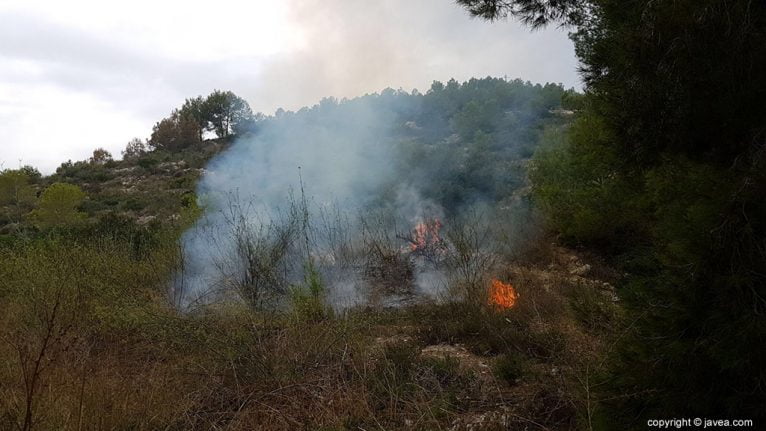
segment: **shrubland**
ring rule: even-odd
[[[182,131],[191,143],[168,149],[131,140],[121,161],[98,151],[89,161],[64,163],[52,176],[40,176],[31,168],[2,171],[4,234],[0,247],[0,359],[0,427],[11,429],[423,429],[590,428],[600,407],[594,395],[604,373],[604,358],[621,326],[621,312],[610,284],[618,278],[595,260],[589,266],[537,227],[527,201],[524,167],[545,128],[564,127],[571,115],[554,112],[577,95],[554,85],[536,86],[518,81],[489,79],[434,84],[427,94],[387,91],[370,97],[413,122],[398,122],[394,136],[402,177],[417,179],[421,157],[441,157],[440,179],[424,184],[425,196],[440,203],[450,215],[443,234],[451,250],[442,261],[449,273],[443,296],[394,307],[373,303],[338,308],[327,301],[328,284],[317,256],[307,251],[302,266],[305,277],[278,290],[280,301],[269,305],[253,294],[254,278],[243,284],[234,283],[231,297],[181,308],[172,286],[185,267],[182,235],[206,210],[195,196],[195,184],[207,162],[229,146],[237,134],[201,141]],[[402,264],[398,239],[371,213],[365,218],[360,238],[345,239],[344,216],[329,214],[325,224],[312,226],[362,250],[365,264],[377,268]],[[488,284],[493,277],[512,283],[520,298],[514,308],[501,308],[489,301]],[[512,208],[526,208],[516,220],[466,211],[477,195],[504,215]],[[294,213],[298,244],[310,245],[301,216],[307,205],[304,197]],[[272,270],[274,264],[243,239],[258,268]],[[322,105],[286,116],[322,115]],[[396,284],[396,277],[378,274],[379,285]],[[191,98],[182,110],[198,106]]]
[[[595,404],[587,396],[600,371],[604,344],[611,336],[610,320],[618,310],[612,299],[585,279],[573,278],[565,265],[542,269],[530,264],[504,264],[497,267],[501,278],[513,280],[520,297],[518,306],[505,311],[489,304],[482,277],[456,277],[453,287],[458,290],[450,300],[399,308],[356,307],[335,313],[311,294],[322,289],[320,280],[306,280],[304,295],[293,295],[285,308],[257,309],[244,302],[223,302],[180,313],[168,296],[168,276],[177,270],[181,257],[176,241],[181,225],[146,232],[144,227],[112,225],[90,232],[62,232],[46,238],[2,247],[0,265],[2,316],[2,423],[4,428],[39,429],[122,428],[335,429],[403,428],[428,429],[449,426],[467,430],[477,420],[480,427],[534,424],[560,430],[586,426]],[[564,256],[557,248],[547,253]],[[582,290],[593,290],[581,299]]]

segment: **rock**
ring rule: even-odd
[[[144,225],[149,223],[156,219],[156,216],[152,215],[147,215],[145,216],[139,217],[135,222],[139,225]]]
[[[584,276],[590,271],[591,267],[589,264],[581,264],[579,265],[574,265],[570,266],[569,271],[570,274],[580,276]]]

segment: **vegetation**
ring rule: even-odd
[[[54,183],[45,189],[41,195],[36,209],[30,213],[30,219],[38,226],[44,229],[59,226],[64,226],[75,225],[84,218],[85,214],[77,210],[87,196],[78,186],[64,183]]]
[[[344,100],[324,99],[317,105],[263,119],[258,123],[267,139],[270,127],[294,131],[294,139],[322,142],[322,134],[335,129],[352,130],[360,123],[369,124],[372,130],[359,131],[359,135],[372,134],[375,143],[388,151],[382,152],[391,165],[388,183],[374,192],[372,207],[384,207],[392,202],[403,185],[416,185],[420,194],[445,209],[448,215],[456,215],[482,202],[492,205],[499,203],[507,204],[527,183],[525,166],[537,145],[539,135],[544,126],[562,125],[569,121],[569,111],[560,108],[574,92],[556,84],[534,84],[520,80],[510,80],[488,77],[459,83],[453,79],[445,83],[435,81],[425,93],[388,89],[380,93]],[[343,133],[353,141],[353,132]],[[348,151],[353,151],[352,141]],[[372,122],[366,115],[374,117]]]
[[[203,142],[205,131],[214,131],[218,138],[227,138],[234,134],[242,134],[252,129],[256,120],[247,102],[229,91],[224,92],[217,90],[205,98],[199,97],[187,99],[181,108],[173,111],[170,116],[156,123],[148,143],[152,148],[176,151]],[[134,154],[136,150],[136,141],[131,141],[133,148],[129,147],[126,151]]]
[[[36,200],[35,186],[33,185],[40,179],[41,175],[36,169],[29,167],[22,167],[21,169],[15,170],[6,170],[0,171],[0,204],[4,209],[2,216],[2,223],[8,231],[17,229],[22,220],[22,216],[26,213],[33,207]]]
[[[536,199],[552,226],[570,243],[587,245],[609,256],[628,274],[619,293],[630,309],[624,336],[605,379],[608,423],[643,429],[646,417],[701,416],[765,418],[762,407],[766,402],[766,355],[756,347],[766,339],[766,308],[765,201],[763,110],[760,104],[766,89],[759,77],[766,71],[766,7],[752,2],[684,1],[677,2],[617,1],[458,0],[472,13],[492,20],[511,15],[535,27],[555,22],[570,27],[587,89],[582,109],[571,128],[547,130],[546,143],[536,154],[532,176]]]
[[[280,122],[297,125],[307,122],[321,122],[330,117],[349,117],[360,105],[369,104],[382,117],[381,144],[391,146],[395,155],[396,182],[380,192],[381,202],[389,199],[398,184],[418,183],[426,196],[454,213],[477,202],[503,202],[526,184],[525,161],[531,157],[543,127],[565,124],[569,118],[555,111],[574,96],[574,92],[553,84],[535,85],[521,81],[486,78],[459,83],[453,80],[446,83],[435,82],[426,94],[387,90],[381,93],[343,101],[326,99],[316,106],[271,117],[251,114],[246,102],[229,92],[214,91],[210,96],[188,99],[183,106],[155,125],[151,138],[146,141],[136,138],[127,143],[122,160],[114,160],[106,150],[97,149],[87,161],[63,162],[53,175],[44,178],[32,167],[1,171],[0,180],[0,233],[39,229],[31,216],[44,190],[56,182],[77,185],[87,195],[75,206],[92,222],[112,214],[131,218],[142,223],[177,217],[182,209],[196,203],[195,186],[207,161],[228,147],[238,134],[254,133],[259,127]],[[204,132],[216,130],[216,122],[226,125],[225,137],[205,139]]]
[[[425,93],[391,90],[342,101],[329,98],[293,113],[280,110],[273,116],[254,115],[244,99],[223,90],[190,99],[155,125],[148,140],[130,140],[120,161],[98,148],[88,161],[65,162],[49,177],[28,166],[0,171],[0,375],[0,428],[7,429],[456,429],[644,429],[648,418],[699,417],[766,419],[766,355],[758,349],[766,339],[766,200],[762,71],[766,73],[766,6],[755,2],[612,0],[458,0],[470,13],[490,20],[512,16],[533,27],[556,23],[571,29],[586,86],[584,95],[557,85],[490,78],[435,83]],[[254,224],[233,205],[222,241],[233,244],[233,252],[213,262],[223,274],[221,296],[186,306],[177,291],[189,264],[182,237],[206,209],[196,196],[196,184],[209,160],[246,135],[266,137],[276,128],[330,123],[350,128],[361,113],[375,116],[375,143],[392,153],[391,180],[370,196],[356,232],[342,214],[323,213],[322,225],[311,224],[306,196],[290,205],[283,220]],[[391,297],[438,262],[445,290],[415,303],[377,301],[334,308],[331,273],[349,268]],[[449,223],[428,220],[408,234],[385,214],[400,185],[418,183],[423,199],[442,207]],[[510,284],[514,297],[494,300],[492,286]],[[321,234],[331,238],[329,251],[315,247]]]
[[[196,130],[177,146],[163,146],[132,139],[119,161],[98,150],[89,161],[65,162],[52,176],[42,177],[30,168],[2,171],[3,240],[0,244],[0,302],[5,312],[0,319],[0,357],[6,366],[0,372],[0,429],[145,428],[315,429],[472,427],[474,422],[503,428],[536,422],[550,428],[573,428],[587,420],[589,407],[579,383],[598,365],[602,344],[611,334],[588,325],[588,318],[617,308],[610,299],[569,305],[577,284],[571,275],[561,251],[543,250],[541,236],[526,235],[537,257],[526,255],[524,263],[506,247],[485,251],[488,239],[510,234],[506,230],[484,231],[487,219],[457,217],[444,234],[455,248],[444,261],[450,272],[451,301],[396,308],[363,305],[339,309],[331,306],[322,259],[313,249],[317,228],[337,236],[338,249],[361,247],[366,265],[382,270],[407,263],[398,250],[402,242],[370,216],[361,238],[344,239],[343,218],[309,227],[305,196],[295,207],[287,230],[256,231],[232,218],[239,242],[238,257],[250,266],[248,281],[230,286],[240,301],[224,301],[182,312],[168,289],[185,268],[181,235],[200,215],[194,188],[205,162],[228,146],[234,137],[207,139]],[[428,197],[456,214],[480,196],[483,201],[520,199],[524,182],[523,166],[532,154],[541,130],[566,125],[569,115],[557,113],[563,100],[577,97],[559,86],[489,79],[434,84],[426,95],[389,90],[362,98],[390,117],[391,139],[380,143],[394,148],[401,181],[417,181],[419,158],[439,156],[442,170],[427,186]],[[510,280],[528,302],[504,311],[488,304],[486,286],[491,272]],[[280,272],[281,235],[299,246],[304,279],[288,284]],[[248,134],[269,122],[328,115],[331,110],[355,109],[356,100],[324,103],[295,113],[258,120]],[[265,291],[278,295],[279,302],[263,301]],[[199,104],[200,98],[188,100],[181,112]],[[381,287],[396,278],[382,272]],[[608,309],[591,310],[592,303]]]
[[[452,424],[462,430],[465,421],[495,410],[507,400],[523,403],[495,423],[520,426],[531,420],[551,428],[572,428],[588,415],[578,378],[583,374],[598,350],[598,339],[579,326],[562,293],[572,288],[564,274],[553,291],[532,276],[515,275],[520,295],[531,300],[520,308],[503,311],[487,306],[480,289],[472,290],[474,296],[446,304],[387,310],[353,309],[343,314],[330,313],[317,300],[323,290],[316,279],[307,279],[289,309],[257,311],[243,303],[226,303],[199,309],[193,313],[178,313],[166,295],[168,278],[181,264],[176,239],[189,220],[150,229],[115,220],[96,226],[0,249],[0,298],[3,302],[1,355],[6,366],[0,373],[1,427],[27,429],[112,428],[194,428],[267,429],[376,427],[429,429]],[[521,374],[510,358],[524,362]]]

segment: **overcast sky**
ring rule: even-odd
[[[315,103],[324,96],[351,97],[391,88],[427,90],[433,80],[465,80],[472,77],[503,76],[539,82],[553,82],[580,88],[573,48],[564,31],[554,28],[533,32],[512,21],[489,23],[471,18],[450,0],[393,0],[379,1],[339,0],[234,0],[198,1],[141,0],[123,1],[85,0],[0,0],[0,161],[6,169],[29,163],[50,174],[62,161],[86,159],[95,147],[104,147],[117,156],[131,137],[149,137],[151,126],[190,96],[205,95],[214,89],[231,90],[247,100],[254,110],[270,114],[280,107],[292,110]]]

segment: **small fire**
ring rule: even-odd
[[[441,247],[442,240],[439,233],[441,229],[442,225],[441,221],[437,219],[431,219],[417,224],[414,229],[410,247],[412,251],[435,249]]]
[[[514,307],[519,296],[513,287],[510,283],[504,283],[497,279],[492,279],[489,298],[490,305],[494,305],[500,308],[506,309]]]

